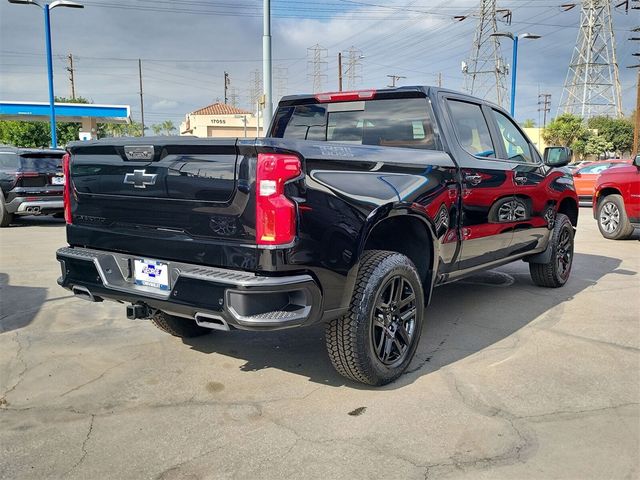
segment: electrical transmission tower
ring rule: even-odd
[[[262,72],[258,69],[250,71],[249,92],[250,109],[255,109],[262,95],[263,88],[262,79]]]
[[[274,78],[276,101],[283,97],[287,93],[288,87],[288,68],[284,67],[275,67]]]
[[[499,38],[490,35],[497,32],[497,15],[501,15],[510,24],[511,14],[506,10],[496,10],[496,0],[481,0],[479,18],[469,59],[462,63],[462,71],[465,75],[464,89],[471,94],[492,101],[502,107],[506,97],[506,78],[509,69],[501,55]]]
[[[323,84],[327,79],[326,70],[327,72],[327,49],[317,44],[307,49],[307,56],[308,76],[312,78],[313,84],[313,93],[320,92],[323,90]]]
[[[235,107],[239,106],[238,105],[238,100],[239,96],[237,88],[232,86],[230,90],[229,99],[231,105]]]
[[[611,2],[607,0],[582,0],[580,27],[564,86],[558,109],[559,113],[572,113],[586,119],[596,116],[609,116],[618,117],[622,116],[621,97],[621,90],[615,51],[615,41],[611,13]]]
[[[357,49],[352,45],[347,52],[347,64],[344,71],[347,78],[347,90],[355,90],[357,83],[362,80],[362,64],[361,59],[364,58],[361,50]]]

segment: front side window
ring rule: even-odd
[[[495,158],[495,151],[487,123],[480,105],[456,100],[448,100],[448,104],[450,111],[456,135],[460,144],[465,151],[475,156],[489,158]]]
[[[534,163],[535,161],[532,156],[531,147],[529,143],[514,123],[507,117],[499,111],[493,110],[500,134],[503,141],[508,160],[524,163]]]

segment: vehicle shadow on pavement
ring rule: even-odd
[[[0,273],[0,333],[3,333],[22,328],[30,324],[34,319],[45,302],[47,293],[47,289],[38,287],[16,286],[9,284],[9,275],[5,273]]]
[[[594,285],[606,274],[636,274],[625,270],[617,270],[622,261],[616,258],[576,253],[571,278],[563,288],[547,289],[535,286],[530,279],[527,263],[520,262],[482,273],[435,289],[432,303],[426,310],[426,321],[415,357],[404,375],[383,389],[397,389],[413,382],[418,378],[485,349],[508,337],[556,306],[571,299],[580,292]],[[345,379],[334,371],[324,348],[324,326],[317,326],[272,332],[253,332],[235,331],[182,340],[196,350],[206,354],[214,352],[244,360],[241,371],[255,371],[267,368],[279,369],[306,377],[312,382],[335,386],[347,385],[363,389],[377,388],[358,384]]]
[[[66,225],[65,219],[61,218],[55,218],[52,216],[47,215],[45,216],[34,216],[16,217],[12,222],[9,228],[26,227],[32,226],[45,227],[62,227]]]

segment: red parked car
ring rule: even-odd
[[[614,239],[627,239],[634,233],[634,227],[640,227],[640,155],[638,155],[631,165],[621,166],[604,171],[597,179],[593,199],[593,209],[600,231],[605,238]]]
[[[601,173],[613,167],[631,164],[631,160],[626,160],[613,159],[609,160],[591,162],[576,169],[573,174],[574,179],[574,183],[579,199],[580,206],[591,206],[593,197],[596,180]]]

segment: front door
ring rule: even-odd
[[[456,137],[450,147],[461,170],[462,179],[460,233],[462,245],[458,260],[457,270],[462,273],[504,258],[509,250],[513,234],[513,226],[507,217],[501,216],[510,206],[514,199],[514,190],[511,165],[497,158],[497,147],[491,133],[488,108],[466,97],[449,95],[445,99],[449,120]]]

